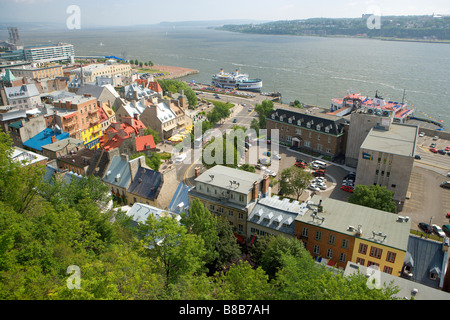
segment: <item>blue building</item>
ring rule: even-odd
[[[42,146],[48,145],[57,141],[69,138],[69,133],[64,132],[57,128],[47,128],[30,139],[24,142],[23,145],[28,148],[34,151],[42,152]]]

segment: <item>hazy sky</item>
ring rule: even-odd
[[[0,0],[0,22],[54,22],[64,26],[69,14],[65,12],[70,5],[79,5],[81,26],[96,25],[129,25],[158,23],[164,21],[220,20],[225,19],[285,20],[321,17],[359,17],[364,13],[370,13],[379,12],[383,15],[418,15],[438,13],[443,14],[450,14],[450,0],[318,0],[309,1],[299,0],[138,0],[131,0],[127,1],[115,0]]]

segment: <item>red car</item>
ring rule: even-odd
[[[450,146],[447,146],[445,149],[445,151],[450,151]]]
[[[306,163],[301,161],[297,161],[295,164],[295,166],[305,169],[306,167]]]
[[[450,218],[450,213],[449,211],[446,215],[447,218]]]
[[[353,193],[354,188],[353,190],[353,188],[349,186],[343,185],[340,189],[347,192]]]
[[[318,177],[324,177],[325,175],[325,171],[323,170],[319,170],[321,169],[317,170],[313,172],[312,173],[313,176]]]
[[[430,148],[430,151],[434,153],[438,153],[438,149],[434,148]]]

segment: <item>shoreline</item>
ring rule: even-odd
[[[188,68],[179,67],[171,66],[153,65],[152,68],[158,70],[162,72],[168,73],[169,74],[159,77],[156,78],[161,79],[175,79],[184,77],[190,75],[199,73],[199,70],[192,69]]]

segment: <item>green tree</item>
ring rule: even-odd
[[[250,129],[256,130],[254,131],[256,132],[258,137],[259,137],[260,123],[257,119],[253,119],[250,125]]]
[[[144,245],[149,249],[148,256],[156,261],[156,266],[159,272],[163,274],[166,289],[170,283],[175,283],[180,276],[190,274],[194,274],[200,272],[204,265],[203,260],[206,254],[205,244],[202,238],[194,234],[188,233],[187,228],[179,223],[175,218],[169,217],[161,217],[157,218],[151,214],[145,223],[140,226],[140,233],[143,238]]]
[[[251,164],[244,164],[238,169],[245,171],[255,173],[256,171],[255,167],[250,165]]]
[[[263,103],[261,104],[256,104],[255,107],[255,111],[257,112],[259,119],[259,127],[262,128],[266,128],[266,119],[271,113],[274,109],[274,105],[273,101],[269,100],[265,100],[261,102]]]
[[[144,134],[147,135],[152,135],[154,140],[155,144],[158,144],[160,141],[159,132],[158,132],[150,127],[148,127],[144,130]]]
[[[301,258],[304,256],[309,254],[305,249],[302,243],[298,239],[294,238],[291,239],[283,236],[265,236],[259,238],[252,251],[252,257],[257,265],[263,268],[270,278],[273,279],[278,271],[283,265],[282,257],[287,254],[296,258]]]
[[[297,201],[298,200],[307,186],[309,182],[313,179],[313,175],[309,172],[297,167],[289,167],[291,168],[284,169],[281,174],[279,182],[280,184],[280,189],[284,194],[296,196]]]
[[[169,92],[176,93],[180,91],[181,90],[183,90],[186,97],[190,105],[194,107],[197,105],[198,101],[197,96],[190,86],[184,82],[176,80],[168,79],[157,79],[158,82],[165,93]]]
[[[216,293],[217,299],[234,300],[261,300],[272,299],[273,287],[270,283],[267,275],[262,268],[252,268],[248,261],[241,261],[237,264],[233,264],[227,273],[221,273],[216,275]]]
[[[393,199],[394,192],[388,190],[383,186],[373,185],[369,186],[363,185],[357,185],[348,200],[348,202],[372,208],[389,212],[396,213],[397,209],[395,203]]]

